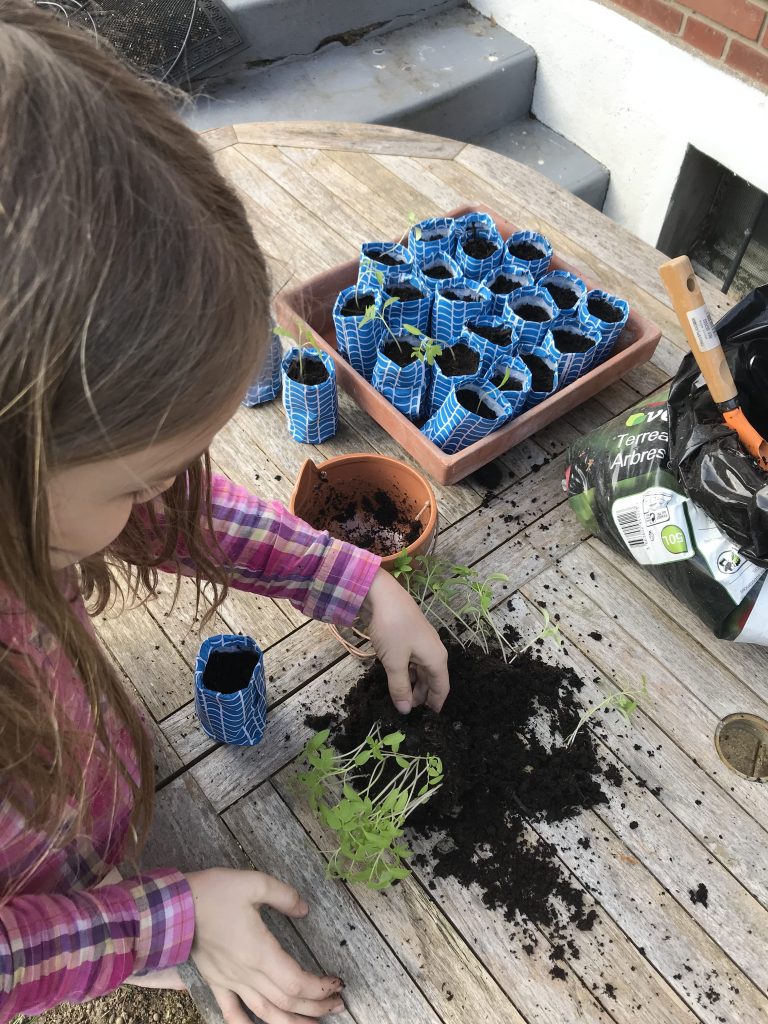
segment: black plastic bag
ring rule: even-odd
[[[711,397],[692,354],[683,359],[669,392],[670,465],[688,497],[706,512],[747,558],[768,567],[768,477],[742,447],[735,432],[725,424]],[[716,327],[737,388],[741,406],[748,420],[764,437],[768,436],[768,284],[749,294],[717,323]]]

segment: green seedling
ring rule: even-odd
[[[412,325],[407,324],[403,324],[403,329],[409,334],[419,338],[419,341],[412,346],[412,350],[411,357],[417,359],[430,367],[434,365],[436,357],[442,354],[443,349],[441,345],[432,338],[424,334],[417,328]]]
[[[306,349],[312,349],[321,355],[321,349],[311,330],[305,326],[297,324],[297,336],[294,336],[290,331],[278,326],[273,327],[274,333],[289,340],[297,349],[299,365],[299,375],[303,380],[304,374],[304,353]]]
[[[615,691],[602,701],[586,710],[581,716],[577,725],[566,740],[566,746],[571,746],[579,732],[594,714],[603,709],[617,710],[627,723],[631,723],[632,717],[639,705],[639,699],[648,696],[648,685],[646,676],[642,674],[640,687],[636,689],[623,689]]]
[[[415,212],[411,211],[408,213],[409,229],[413,231],[414,239],[418,242],[422,237],[422,229],[418,224]]]
[[[507,367],[501,381],[497,386],[501,391],[509,380],[511,375],[511,371],[510,367]]]
[[[378,723],[363,742],[351,752],[342,755],[328,745],[329,730],[320,731],[307,743],[303,754],[309,769],[298,777],[306,790],[314,813],[337,837],[338,845],[330,852],[327,875],[379,890],[407,877],[412,871],[405,865],[413,853],[403,841],[405,820],[420,806],[433,796],[444,779],[441,759],[433,755],[419,756],[401,754],[400,749],[405,737],[401,731],[382,736]]]

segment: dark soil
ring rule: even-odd
[[[413,360],[412,355],[413,349],[411,345],[406,342],[401,342],[392,340],[383,347],[383,351],[384,355],[399,366],[404,367],[412,364]]]
[[[582,353],[590,350],[594,344],[592,340],[574,331],[563,329],[553,331],[553,337],[556,345],[560,352],[565,353]]]
[[[509,346],[512,341],[512,327],[501,325],[494,326],[473,324],[471,321],[467,325],[468,329],[474,333],[498,346],[503,347]]]
[[[532,376],[532,381],[531,390],[534,392],[547,392],[551,391],[554,381],[554,372],[549,366],[541,357],[531,354],[521,354],[522,359],[531,372]]]
[[[474,237],[462,241],[462,247],[467,255],[475,259],[481,260],[490,257],[498,250],[499,246],[490,240],[480,237]]]
[[[375,251],[369,251],[367,254],[368,259],[386,266],[394,267],[402,265],[404,261],[389,253],[383,251],[379,252]]]
[[[367,293],[361,296],[354,295],[348,299],[340,311],[340,315],[355,317],[364,315],[367,308],[375,303],[375,298],[371,293]]]
[[[303,374],[301,371],[301,365],[297,356],[291,363],[287,371],[287,374],[289,378],[306,386],[315,386],[327,380],[329,375],[325,366],[321,360],[312,358],[303,358]]]
[[[511,254],[519,259],[527,261],[532,261],[544,258],[545,254],[539,248],[529,241],[522,241],[509,246],[509,250]]]
[[[508,294],[521,287],[522,283],[506,276],[501,275],[494,280],[490,286],[491,292],[495,294]]]
[[[513,309],[515,314],[527,322],[533,322],[542,323],[551,319],[549,312],[543,307],[529,303],[525,303]]]
[[[424,293],[412,286],[406,285],[395,285],[387,289],[387,295],[393,297],[397,298],[401,301],[415,301],[425,298]]]
[[[404,718],[393,709],[383,668],[376,662],[350,692],[345,702],[340,723],[333,731],[335,746],[349,751],[361,743],[375,722],[380,721],[384,733],[398,728],[406,734],[402,752],[439,755],[443,760],[445,780],[439,791],[410,818],[408,833],[429,841],[436,877],[454,877],[467,888],[477,883],[489,908],[502,910],[507,921],[522,928],[528,940],[525,950],[531,954],[538,937],[530,925],[545,926],[553,940],[552,960],[563,959],[557,942],[572,942],[573,929],[587,931],[594,927],[595,911],[584,906],[584,891],[573,886],[552,845],[541,840],[530,844],[528,822],[564,820],[605,801],[595,746],[589,729],[582,729],[570,749],[562,741],[577,725],[581,711],[575,695],[583,685],[572,671],[544,663],[527,651],[510,664],[473,648],[467,651],[451,640],[448,644],[451,691],[440,716],[420,707]],[[426,858],[416,857],[415,864],[425,866]]]
[[[422,524],[417,520],[390,494],[380,489],[370,494],[357,495],[343,494],[325,481],[319,485],[322,489],[324,501],[319,511],[312,516],[311,525],[320,530],[326,530],[335,538],[349,542],[382,556],[395,554],[416,540],[423,531]]]
[[[230,694],[243,689],[247,686],[258,663],[259,659],[255,652],[248,650],[225,651],[219,650],[213,650],[210,655],[203,674],[203,683],[210,690],[225,694]]]
[[[589,313],[606,323],[618,323],[622,318],[623,314],[620,309],[603,299],[593,297],[589,299],[587,304]]]
[[[501,385],[505,372],[506,371],[502,371],[493,377],[491,381],[493,385],[503,391],[518,391],[522,390],[522,381],[518,378],[510,376],[503,386]]]
[[[568,309],[572,308],[577,304],[579,296],[572,289],[554,284],[547,284],[544,286],[560,309]]]
[[[422,234],[422,241],[427,242],[433,242],[445,239],[449,233],[449,229],[442,229],[440,230],[435,230],[431,232],[426,232]]]
[[[467,388],[456,390],[456,398],[460,405],[466,410],[476,414],[487,420],[497,419],[497,414],[491,407],[486,404],[477,392]]]
[[[473,293],[469,295],[465,294],[461,294],[451,289],[447,289],[440,294],[451,301],[469,302],[477,300],[477,294]]]
[[[445,376],[462,376],[474,374],[478,371],[480,360],[479,353],[462,343],[458,343],[444,349],[442,353],[436,357],[436,362]]]
[[[449,267],[443,264],[435,264],[424,270],[424,274],[432,279],[438,280],[451,278],[453,274]]]

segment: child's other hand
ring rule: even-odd
[[[390,693],[396,708],[403,713],[408,713],[412,707],[425,703],[437,713],[441,710],[450,688],[447,664],[447,652],[436,631],[423,615],[416,602],[388,572],[380,569],[376,575],[361,610],[373,647],[387,674]]]
[[[223,869],[211,869],[186,875],[195,903],[196,924],[192,953],[196,966],[211,988],[221,1008],[227,1024],[252,1024],[236,997],[268,1024],[303,1024],[344,1008],[339,993],[343,985],[339,978],[318,977],[305,971],[282,948],[261,918],[260,907],[267,905],[290,917],[299,918],[307,914],[309,908],[295,889],[264,873]]]

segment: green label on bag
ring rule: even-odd
[[[661,540],[665,547],[670,553],[677,554],[683,553],[688,550],[686,537],[682,530],[676,525],[668,525],[661,530]]]

